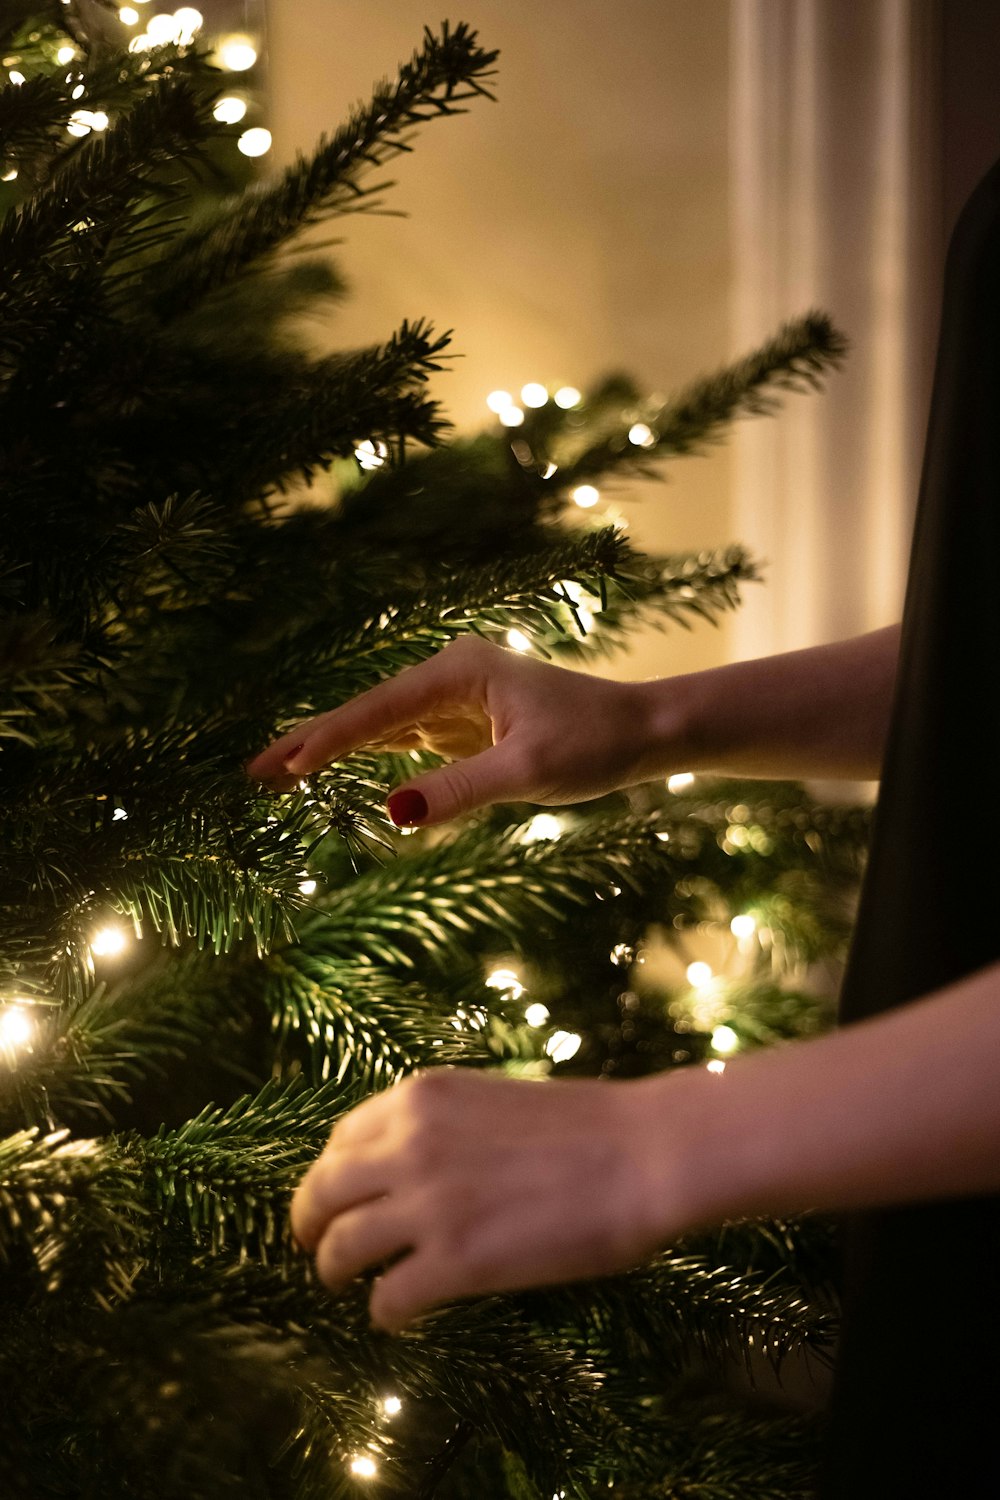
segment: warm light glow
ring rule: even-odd
[[[151,42],[160,45],[177,40],[179,28],[174,16],[167,13],[157,13],[152,16],[147,23],[146,30]]]
[[[8,1050],[13,1051],[29,1042],[33,1031],[31,1017],[23,1007],[16,1005],[7,1005],[0,1013],[0,1044]]]
[[[611,962],[618,966],[623,966],[631,963],[635,955],[635,950],[630,944],[624,943],[618,943],[611,951],[609,957]]]
[[[558,471],[558,465],[551,461],[547,461],[544,468],[541,472],[540,477],[544,480],[551,478]]]
[[[115,808],[115,809],[112,815],[112,821],[124,821],[128,819],[128,812],[123,808]]]
[[[317,891],[317,882],[313,879],[307,879],[300,882],[299,888],[300,893],[306,896],[311,896]]]
[[[392,1416],[398,1414],[402,1408],[402,1403],[400,1398],[396,1396],[389,1396],[383,1399],[383,1409],[387,1416]]]
[[[552,1034],[546,1043],[545,1050],[548,1056],[556,1063],[568,1061],[577,1053],[581,1045],[582,1039],[578,1034],[559,1030]]]
[[[707,1071],[714,1074],[721,1075],[725,1070],[726,1065],[724,1061],[717,1059],[709,1061],[706,1065]]]
[[[596,487],[588,484],[584,484],[576,487],[571,493],[571,497],[577,505],[583,508],[590,508],[599,502],[600,495]]]
[[[58,63],[62,64],[66,64],[73,60],[76,55],[76,49],[71,45],[64,45],[58,49],[56,55]]]
[[[123,952],[127,944],[127,937],[123,929],[119,927],[110,926],[100,929],[92,938],[90,946],[92,954],[96,957],[106,957],[115,956]]]
[[[525,1009],[525,1019],[528,1025],[537,1028],[545,1026],[549,1019],[550,1013],[547,1007],[540,1002],[534,1002]]]
[[[139,19],[139,14],[133,7],[121,7],[118,13],[119,19],[123,24],[131,26],[137,23]]]
[[[756,919],[749,913],[735,915],[730,922],[730,928],[735,937],[741,940],[751,939],[755,935],[757,927]]]
[[[645,423],[636,423],[629,429],[628,440],[634,445],[648,448],[655,445],[656,439],[651,429]]]
[[[17,168],[12,168],[0,177],[0,181],[8,182],[16,179],[18,175]]]
[[[245,71],[251,68],[257,60],[257,51],[250,38],[240,35],[234,35],[225,39],[220,45],[218,55],[223,66],[231,71]]]
[[[686,977],[690,985],[695,988],[703,988],[711,982],[714,976],[710,965],[702,961],[695,961],[688,965],[686,971]]]
[[[272,140],[271,132],[263,127],[252,127],[241,134],[237,142],[239,151],[250,158],[262,156],[271,148]]]
[[[78,110],[71,115],[66,128],[69,133],[78,137],[82,137],[94,130],[100,131],[107,128],[109,121],[107,114],[101,111],[92,112],[87,110]]]
[[[350,1466],[351,1472],[361,1477],[370,1478],[377,1474],[378,1467],[374,1459],[367,1455],[356,1455],[351,1461]]]
[[[517,628],[511,628],[506,635],[507,644],[513,649],[520,652],[529,652],[532,648],[532,642],[529,636]]]
[[[578,404],[582,400],[581,392],[575,388],[567,386],[557,390],[553,399],[560,408],[569,409]]]
[[[725,1054],[733,1053],[739,1046],[739,1035],[729,1026],[724,1024],[715,1027],[711,1036],[711,1043],[713,1050]]]
[[[511,393],[501,390],[496,390],[487,395],[486,402],[489,409],[498,415],[503,411],[514,404]]]
[[[19,71],[15,70],[11,70],[9,74],[9,79],[10,83],[19,86],[24,84],[26,80],[25,76]]]
[[[509,968],[498,968],[490,973],[483,982],[489,987],[508,992],[511,999],[516,1000],[524,993],[524,987],[517,972]]]
[[[531,382],[523,386],[520,393],[522,402],[529,408],[538,408],[544,406],[549,399],[547,389],[542,385],[536,382]]]
[[[246,101],[236,96],[225,96],[218,101],[213,111],[214,118],[222,123],[231,124],[237,123],[244,118],[247,110],[247,105]]]
[[[691,786],[694,782],[695,778],[693,773],[677,773],[667,779],[667,790],[675,794]]]
[[[528,842],[558,839],[562,834],[563,826],[559,818],[553,814],[541,813],[533,817],[522,835],[522,842]]]
[[[187,45],[193,42],[195,36],[203,25],[204,19],[201,13],[195,8],[186,6],[178,9],[174,14],[174,20],[176,24],[175,39],[182,45]]]
[[[524,411],[516,405],[512,404],[498,413],[499,419],[502,424],[508,427],[514,427],[522,425],[525,419]]]
[[[389,454],[388,446],[382,441],[365,440],[355,448],[355,456],[360,467],[365,471],[377,469],[383,466]],[[242,150],[242,136],[240,144]]]

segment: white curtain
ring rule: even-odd
[[[936,0],[732,0],[732,220],[735,272],[733,319],[735,348],[748,351],[786,320],[817,306],[827,311],[852,344],[848,359],[820,394],[788,397],[778,416],[741,422],[734,437],[735,534],[766,562],[766,585],[750,589],[733,626],[736,659],[833,640],[891,623],[901,608],[936,344],[943,245],[941,186],[940,14]]]

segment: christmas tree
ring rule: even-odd
[[[0,395],[3,867],[0,884],[0,1249],[4,1260],[2,1494],[37,1497],[441,1495],[772,1497],[809,1495],[816,1424],[735,1390],[732,1364],[829,1351],[836,1321],[829,1225],[819,1221],[737,1224],[672,1247],[628,1275],[443,1307],[397,1338],[369,1327],[365,1282],[331,1296],[289,1240],[287,1200],[341,1113],[414,1069],[447,1063],[535,1075],[631,1074],[677,1066],[723,1066],[727,1052],[815,1031],[829,1020],[829,987],[810,983],[811,968],[841,953],[867,831],[863,812],[816,807],[799,787],[711,782],[655,787],[542,816],[530,807],[494,807],[459,826],[404,838],[384,814],[386,788],[414,771],[413,758],[361,753],[275,798],[242,769],[272,735],[471,632],[585,667],[613,649],[641,619],[684,625],[733,607],[758,569],[740,547],[695,556],[643,557],[588,504],[596,478],[645,474],[720,437],[736,416],[774,412],[781,392],[816,387],[844,344],[821,313],[788,324],[762,349],[654,406],[624,377],[502,408],[493,432],[453,439],[430,389],[449,340],[416,319],[373,348],[316,359],[295,345],[289,315],[340,288],[330,264],[281,254],[307,224],[378,205],[380,172],[424,125],[490,95],[495,59],[467,25],[443,26],[315,151],[272,180],[234,177],[233,129],[218,106],[228,80],[192,31],[123,48],[113,8],[35,0],[3,7],[0,106]],[[684,957],[692,933],[729,945],[728,974]]]

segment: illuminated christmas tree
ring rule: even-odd
[[[3,1257],[3,1495],[41,1497],[440,1495],[790,1497],[809,1494],[815,1424],[732,1390],[731,1362],[829,1351],[835,1314],[826,1223],[742,1224],[675,1246],[623,1277],[447,1306],[398,1339],[369,1328],[365,1282],[333,1297],[315,1283],[286,1230],[289,1193],[343,1111],[417,1067],[445,1062],[532,1074],[627,1074],[678,1066],[723,1066],[728,1053],[823,1027],[830,987],[812,983],[812,967],[841,954],[866,834],[864,813],[816,807],[797,786],[675,783],[552,813],[501,806],[450,829],[404,838],[384,815],[385,790],[415,767],[401,756],[357,755],[277,798],[249,781],[242,766],[275,733],[470,632],[572,663],[596,662],[642,620],[682,625],[732,607],[757,568],[739,547],[694,556],[642,557],[593,501],[603,477],[646,473],[719,437],[736,416],[773,412],[779,392],[817,385],[844,345],[820,313],[791,323],[749,357],[654,406],[626,380],[500,399],[493,429],[468,441],[451,438],[430,386],[449,341],[415,320],[370,349],[316,360],[296,347],[287,318],[340,286],[326,261],[284,262],[279,253],[307,223],[367,207],[376,174],[419,126],[489,95],[495,57],[465,24],[426,33],[415,57],[306,160],[259,180],[239,153],[228,82],[190,18],[124,47],[114,7],[36,1],[3,7],[0,106],[0,644],[3,864],[0,876],[0,1253]]]

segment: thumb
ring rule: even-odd
[[[390,818],[398,826],[422,826],[443,822],[480,807],[506,800],[521,800],[528,794],[522,777],[515,777],[509,752],[509,741],[462,760],[453,762],[393,791],[387,800]]]

